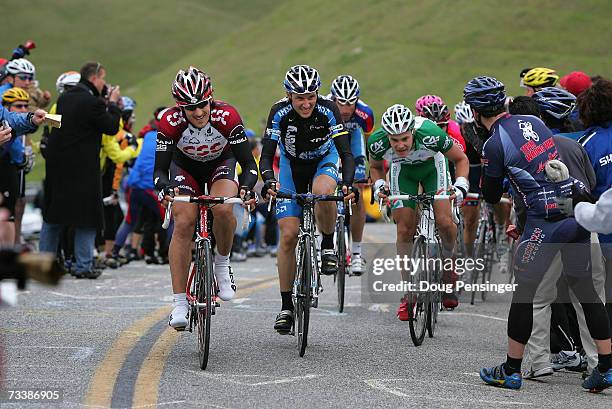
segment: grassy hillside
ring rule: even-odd
[[[42,86],[54,91],[56,77],[65,70],[78,69],[88,60],[100,60],[108,69],[108,79],[113,84],[119,84],[126,88],[147,78],[183,56],[262,16],[275,2],[271,0],[258,0],[254,2],[242,0],[225,0],[221,2],[209,0],[183,0],[179,1],[147,0],[28,0],[2,0],[3,20],[0,26],[0,36],[2,40],[1,55],[6,56],[17,45],[31,39],[36,42],[37,47],[28,58],[37,66],[37,74]]]
[[[337,0],[333,2],[313,0],[305,7],[301,1],[287,1],[257,22],[203,47],[137,85],[134,94],[155,105],[169,101],[165,92],[177,67],[195,64],[205,69],[213,78],[217,96],[237,105],[248,126],[260,129],[272,103],[283,95],[282,80],[285,71],[292,64],[309,63],[320,71],[326,92],[333,77],[341,73],[351,73],[359,79],[364,99],[373,106],[378,115],[391,103],[401,102],[412,105],[417,97],[426,93],[438,93],[452,103],[459,101],[464,83],[475,75],[484,74],[494,75],[505,83],[512,94],[523,93],[518,86],[518,74],[522,68],[530,66],[551,66],[564,73],[577,69],[609,76],[612,70],[610,65],[612,34],[608,27],[612,4],[606,1],[567,2],[563,1],[429,1],[425,2],[405,1]]]
[[[3,47],[9,52],[12,47],[28,38],[34,39],[39,47],[33,53],[32,60],[39,65],[41,84],[50,89],[61,70],[78,67],[85,59],[99,59],[109,67],[109,81],[122,85],[123,94],[133,96],[137,101],[138,126],[144,124],[155,106],[171,104],[169,89],[177,69],[193,64],[207,71],[212,77],[216,96],[237,106],[247,126],[261,131],[270,106],[283,95],[282,79],[287,68],[293,64],[306,63],[316,67],[322,76],[324,93],[328,91],[331,80],[340,73],[350,73],[360,80],[363,99],[374,107],[377,118],[388,105],[399,102],[413,106],[415,99],[424,93],[437,93],[453,104],[459,101],[464,83],[475,75],[494,75],[506,84],[510,94],[523,94],[518,85],[518,74],[522,68],[532,66],[554,67],[562,74],[579,69],[591,73],[612,77],[611,54],[612,32],[609,28],[612,4],[606,0],[565,1],[559,0],[454,1],[358,0],[263,1],[229,0],[224,2],[198,1],[163,2],[156,0],[117,1],[31,0],[25,9],[22,1],[4,0],[4,9],[16,10],[15,18],[7,19],[0,29]]]

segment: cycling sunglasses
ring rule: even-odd
[[[29,106],[29,104],[14,104],[10,106],[18,109],[26,108],[26,110]]]
[[[209,98],[197,104],[195,104],[183,105],[183,108],[188,111],[194,111],[199,108],[200,109],[204,109],[209,104],[211,99]]]
[[[32,81],[34,80],[34,76],[29,74],[18,74],[17,77],[18,78],[23,81]]]
[[[358,97],[354,97],[349,99],[339,98],[340,97],[335,97],[335,99],[339,104],[344,105],[351,105],[356,103],[358,99]]]

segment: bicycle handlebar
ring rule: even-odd
[[[177,195],[169,203],[165,213],[164,220],[162,224],[162,228],[167,229],[170,223],[172,212],[172,206],[173,202],[194,203],[206,205],[211,204],[243,204],[243,199],[236,197],[225,197],[203,196],[199,196]],[[250,218],[250,212],[249,214],[249,220]]]
[[[480,199],[481,197],[481,195],[477,193],[468,193],[466,197],[466,198],[475,199]],[[511,200],[509,198],[501,197],[499,203],[510,204],[511,204]]]

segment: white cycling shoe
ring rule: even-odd
[[[218,287],[218,296],[224,301],[229,301],[235,297],[236,290],[236,286],[234,282],[233,273],[231,266],[215,266],[215,270],[214,272],[216,279]]]
[[[351,271],[355,276],[359,276],[363,274],[365,267],[366,261],[362,258],[361,254],[352,254],[351,257]]]
[[[169,325],[178,331],[184,331],[188,323],[188,312],[189,314],[188,304],[176,304],[173,309],[169,317]]]

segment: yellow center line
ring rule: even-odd
[[[164,331],[150,350],[141,367],[136,381],[132,403],[133,407],[157,407],[159,385],[165,364],[171,350],[178,338],[177,332],[169,328]],[[243,297],[261,290],[274,286],[278,284],[278,279],[274,279],[243,290],[238,289],[236,297]]]
[[[116,379],[124,361],[131,350],[137,342],[150,328],[169,314],[170,310],[170,306],[164,306],[153,311],[143,318],[130,325],[128,329],[124,330],[117,338],[100,364],[91,380],[84,404],[90,407],[101,407],[105,408],[110,407],[112,394]]]

